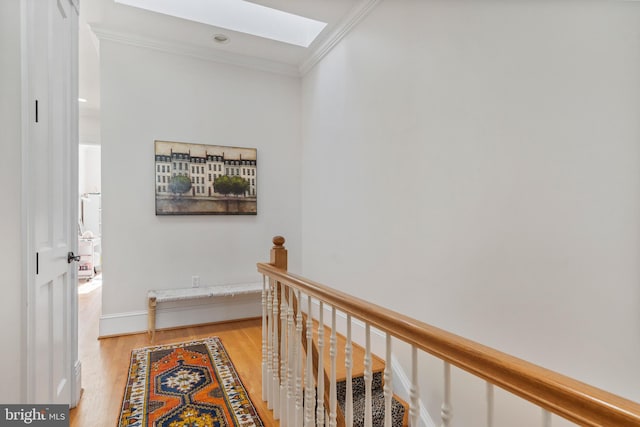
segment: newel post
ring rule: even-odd
[[[270,263],[276,267],[287,271],[288,265],[288,257],[287,250],[284,246],[285,238],[281,236],[275,236],[272,240],[274,245],[270,253]]]

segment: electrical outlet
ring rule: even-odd
[[[198,276],[192,276],[192,286],[193,288],[197,288],[200,287],[200,277]]]

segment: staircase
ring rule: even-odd
[[[450,427],[453,415],[452,392],[452,369],[463,371],[485,382],[486,426],[494,427],[494,388],[498,388],[540,407],[542,426],[549,427],[553,417],[560,417],[581,426],[594,427],[610,426],[623,427],[640,427],[640,404],[435,327],[410,317],[287,271],[287,252],[283,245],[284,238],[277,236],[273,240],[270,263],[259,263],[257,267],[264,278],[262,297],[262,397],[282,427],[343,426],[385,427],[418,426],[420,409],[418,354],[425,353],[440,360],[443,366],[443,383],[439,416],[443,427]],[[411,361],[406,368],[410,380],[409,401],[406,405],[394,395],[391,369],[382,360],[371,353],[371,331],[373,327],[386,337],[384,360],[392,360],[392,338],[410,347]],[[356,320],[364,327],[363,348],[351,342],[351,327]],[[346,316],[346,321],[337,326],[337,313]],[[458,404],[475,403],[476,399],[468,399]],[[337,334],[339,328],[344,337]]]
[[[351,348],[351,379],[353,418],[352,427],[363,427],[367,425],[365,421],[366,395],[365,366],[366,350],[353,342]],[[375,354],[371,354],[371,422],[371,427],[384,427],[385,420],[384,371],[386,365],[384,360]],[[342,335],[336,332],[336,395],[339,412],[338,419],[343,418],[346,413],[347,379],[346,357],[347,339]],[[391,402],[392,427],[408,427],[408,405],[400,398],[394,395]],[[321,346],[318,333],[319,327],[317,320],[312,320],[313,330],[312,344],[317,356],[317,349],[323,347],[323,361],[330,361],[331,353],[330,346]],[[323,343],[331,343],[331,329],[325,326],[323,330]],[[330,378],[329,367],[325,365],[325,378]],[[329,417],[325,413],[325,422],[328,426]],[[306,350],[303,354],[306,360],[307,354]],[[317,409],[317,404],[314,408],[314,414]],[[325,410],[327,406],[325,397]],[[300,427],[296,425],[288,427]],[[314,391],[317,393],[317,386]]]
[[[365,427],[366,390],[364,358],[366,354],[365,349],[356,344],[352,344],[352,389],[353,427]],[[371,426],[376,427],[384,427],[385,411],[384,382],[383,378],[385,366],[385,361],[373,353],[371,357],[372,373],[371,393],[372,397],[372,415]],[[346,414],[346,390],[347,386],[345,360],[346,337],[336,332],[336,346],[337,350],[336,357],[336,382],[337,402],[342,414]],[[392,401],[392,427],[408,426],[408,405],[400,398],[394,395]],[[313,341],[317,349],[318,343],[317,334],[318,326],[317,321],[313,321],[314,334]],[[325,343],[330,342],[331,329],[324,327]],[[329,346],[324,347],[324,360],[329,360],[330,356]]]
[[[377,427],[383,427],[385,418],[385,402],[383,386],[383,372],[374,372],[372,380],[372,426]],[[364,414],[365,408],[365,385],[364,376],[360,376],[352,379],[353,393],[353,427],[365,427],[365,418]],[[408,408],[405,402],[394,396],[392,402],[392,426],[408,426]],[[339,406],[343,413],[345,412],[346,381],[341,381],[337,383],[337,397]]]
[[[312,312],[311,299],[307,298],[307,312],[303,314],[301,296],[275,282],[263,291],[263,400],[267,401],[275,419],[279,419],[281,427],[294,427],[328,425],[332,427],[353,426],[408,427],[408,406],[391,392],[391,386],[384,387],[385,377],[391,385],[390,370],[386,371],[385,360],[371,353],[370,348],[364,349],[351,341],[349,327],[346,338],[336,332],[336,310],[332,312],[330,327],[325,326],[322,313],[317,319],[306,314]],[[320,313],[324,312],[320,304]]]

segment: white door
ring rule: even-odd
[[[29,403],[63,403],[75,406],[78,393],[79,365],[77,361],[77,315],[76,262],[68,263],[67,255],[77,247],[77,49],[77,13],[73,4],[68,0],[26,0],[26,43],[23,55],[26,60],[26,93],[24,99],[27,119],[23,155],[23,196],[26,202],[27,300],[26,326],[27,387],[26,398]]]

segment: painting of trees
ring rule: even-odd
[[[156,215],[257,215],[257,189],[258,169],[257,150],[255,148],[154,140],[155,204]]]
[[[170,192],[175,193],[173,194],[180,195],[186,193],[190,190],[192,186],[191,181],[188,177],[179,175],[172,177],[168,187]]]
[[[223,175],[215,179],[214,184],[214,191],[219,194],[226,195],[233,194],[237,196],[242,195],[249,189],[249,181],[238,176]]]

